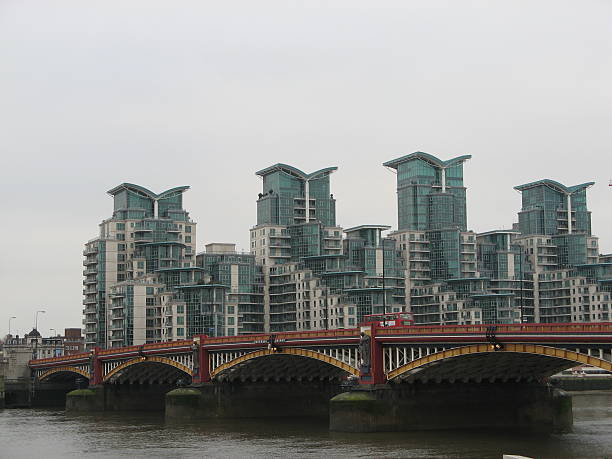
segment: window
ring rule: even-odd
[[[187,243],[191,243],[191,236],[185,236],[185,242]]]
[[[144,269],[145,265],[144,267],[144,263],[143,261],[139,261],[138,263],[137,261],[137,268],[142,269]]]
[[[184,328],[180,327],[182,328],[177,328],[177,336],[184,336]]]
[[[192,228],[191,226],[185,225],[185,232],[190,233],[192,232]]]
[[[177,313],[183,314],[181,313],[184,313],[184,306],[182,305],[177,305],[177,309],[176,307]]]
[[[116,225],[116,229],[119,230],[125,230],[125,223],[117,223]]]
[[[177,325],[184,325],[184,318],[185,320],[184,316],[178,316],[177,319]]]

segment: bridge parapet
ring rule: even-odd
[[[274,361],[288,376],[302,378],[318,374],[320,378],[359,375],[363,384],[381,384],[398,377],[400,369],[418,362],[441,364],[444,360],[456,357],[451,351],[468,346],[480,346],[490,354],[518,352],[512,345],[536,345],[565,352],[565,357],[549,354],[549,358],[562,358],[567,366],[593,362],[605,370],[612,361],[612,323],[588,324],[527,324],[447,326],[363,327],[363,331],[369,336],[369,365],[364,365],[364,375],[359,371],[364,359],[360,352],[360,329],[332,330],[245,335],[226,337],[197,336],[192,339],[101,350],[97,348],[90,352],[75,355],[33,360],[29,362],[35,376],[40,379],[65,371],[89,378],[93,385],[114,381],[145,363],[150,369],[141,373],[140,378],[153,377],[155,372],[174,371],[192,378],[192,382],[199,383],[231,377],[248,378],[266,378],[277,370],[270,365]],[[536,354],[546,358],[545,352],[524,351],[524,354]],[[414,364],[410,371],[425,368],[420,365]],[[319,364],[326,364],[327,370],[322,371]],[[438,357],[425,362],[432,354]],[[303,363],[296,363],[301,357]]]

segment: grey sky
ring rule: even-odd
[[[382,167],[382,162],[418,150],[445,158],[468,153],[474,157],[465,164],[469,227],[477,232],[511,226],[520,207],[520,196],[512,186],[546,177],[571,185],[592,180],[598,183],[587,194],[602,252],[612,252],[611,216],[612,136],[612,1],[585,1],[313,1],[57,1],[0,0],[0,186],[1,193],[0,334],[7,332],[8,316],[17,316],[12,329],[22,334],[32,328],[36,308],[48,310],[38,321],[41,333],[82,325],[82,243],[96,236],[98,223],[112,214],[112,200],[105,191],[127,180],[157,191],[184,184],[193,187],[185,194],[184,205],[198,223],[198,251],[208,242],[233,242],[248,250],[248,230],[255,222],[255,202],[262,185],[253,172],[277,162],[289,163],[307,172],[334,164],[340,169],[331,177],[339,224],[345,227],[365,223],[397,224],[394,174]]]

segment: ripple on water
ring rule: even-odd
[[[272,458],[276,457],[297,458],[357,458],[364,457],[441,458],[500,458],[503,452],[524,455],[544,459],[598,457],[612,457],[612,392],[574,395],[574,432],[563,435],[531,435],[502,431],[459,431],[356,434],[328,432],[327,420],[282,419],[266,420],[247,419],[194,422],[166,422],[161,414],[129,413],[107,413],[87,415],[68,415],[62,411],[17,409],[0,411],[0,458],[26,458],[38,456],[48,459],[59,458],[191,458]]]

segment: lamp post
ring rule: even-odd
[[[11,323],[12,319],[16,319],[16,317],[15,316],[11,316],[10,318],[9,316],[8,334],[9,335],[11,335]]]
[[[40,313],[46,313],[46,311],[44,310],[37,310],[35,316],[35,325],[34,327],[37,331],[38,315]]]
[[[385,287],[386,289],[385,280],[386,280],[385,273],[385,249],[384,240],[381,241],[382,249],[382,284],[383,306],[383,313],[386,314],[387,312],[386,292]]]

